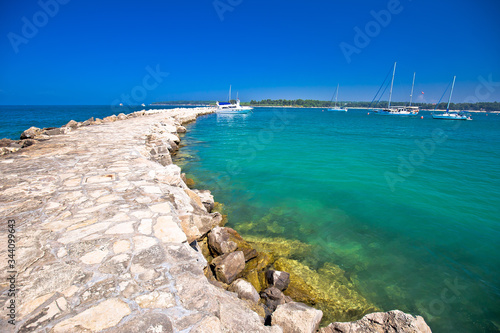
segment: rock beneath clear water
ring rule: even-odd
[[[317,331],[323,314],[321,310],[317,310],[302,303],[292,302],[277,306],[276,310],[272,315],[272,324],[273,326],[277,325],[281,327],[284,333],[312,333]]]
[[[290,282],[290,274],[286,272],[280,271],[270,270],[266,272],[266,277],[269,284],[277,288],[282,291],[284,291],[288,286]]]
[[[29,139],[33,138],[38,135],[42,133],[42,131],[40,128],[34,127],[30,127],[30,128],[26,130],[21,134],[20,138],[21,140],[25,139]]]
[[[257,291],[250,282],[247,281],[243,279],[238,279],[232,283],[229,288],[230,291],[237,293],[240,299],[249,300],[253,302],[257,303],[260,299],[259,293]]]
[[[244,255],[242,251],[238,251],[230,253],[218,257],[212,260],[211,265],[214,269],[216,278],[220,281],[227,284],[231,284],[236,278],[243,270],[245,266],[245,260]]]
[[[394,310],[387,312],[377,312],[366,315],[360,320],[352,322],[338,322],[332,323],[326,327],[321,329],[318,333],[431,333],[431,329],[426,323],[424,319],[420,316],[415,317],[398,310]]]

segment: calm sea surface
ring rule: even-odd
[[[384,310],[397,309],[424,316],[434,332],[498,332],[500,313],[500,262],[499,255],[500,233],[500,115],[473,114],[474,121],[432,120],[429,112],[421,112],[418,118],[402,118],[373,115],[361,110],[344,113],[324,112],[320,109],[289,109],[259,108],[247,115],[210,115],[202,117],[190,127],[180,154],[186,162],[183,169],[197,180],[197,187],[211,189],[217,201],[225,203],[229,210],[229,225],[236,228],[249,223],[273,223],[266,235],[260,227],[257,236],[280,237],[299,240],[317,247],[314,270],[326,262],[333,262],[355,278],[361,294]]]
[[[434,332],[496,332],[500,325],[500,262],[499,255],[500,233],[500,115],[473,114],[474,121],[451,121],[430,119],[430,113],[422,112],[417,119],[373,115],[361,110],[344,113],[324,112],[320,109],[288,109],[260,108],[247,115],[207,115],[192,124],[182,142],[187,145],[181,151],[185,171],[196,179],[198,188],[212,189],[217,201],[224,203],[229,211],[229,226],[237,228],[250,223],[273,224],[266,235],[260,227],[257,236],[280,237],[301,241],[316,247],[313,270],[329,262],[339,265],[353,279],[362,295],[383,310],[397,309],[424,316]],[[105,106],[0,106],[0,137],[17,139],[23,130],[31,126],[44,127],[61,126],[71,119],[82,121],[92,116],[101,118],[113,114],[135,112],[143,107],[115,109]]]
[[[53,106],[46,105],[40,106],[0,106],[0,138],[6,138],[18,140],[22,132],[32,126],[41,128],[52,127],[59,127],[67,124],[69,120],[84,121],[91,117],[98,118],[103,118],[115,114],[123,113],[127,114],[135,111],[139,111],[145,109],[164,109],[175,108],[168,106],[121,106],[123,107],[106,105],[102,106],[95,105],[89,106],[65,106],[61,105]]]

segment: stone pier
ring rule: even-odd
[[[180,125],[214,110],[200,108],[146,112],[89,126],[73,123],[62,130],[52,131],[53,136],[42,135],[44,140],[11,154],[0,156],[0,306],[0,332],[282,332],[279,326],[264,326],[263,319],[250,309],[248,302],[237,298],[236,294],[220,289],[209,283],[202,270],[208,264],[192,239],[202,235],[218,223],[217,213],[209,213],[197,194],[185,185],[179,168],[171,163],[170,153],[179,142],[176,133],[186,130]],[[14,234],[12,244],[9,249],[9,234]]]

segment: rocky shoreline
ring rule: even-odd
[[[179,134],[186,131],[184,124],[194,121],[198,116],[215,112],[210,108],[141,111],[78,123],[73,120],[61,128],[27,129],[18,141],[0,139],[0,203],[0,211],[4,217],[2,225],[9,220],[16,222],[15,297],[9,297],[8,253],[7,238],[3,227],[0,254],[1,330],[7,332],[150,332],[314,332],[318,330],[323,311],[295,301],[287,293],[295,288],[295,276],[282,267],[289,267],[274,260],[272,253],[257,250],[233,229],[224,227],[225,217],[214,209],[216,204],[210,192],[190,188],[186,183],[191,184],[171,160],[180,144]],[[332,323],[319,332],[431,332],[423,319],[395,311],[384,313],[372,313],[353,323]],[[15,325],[9,324],[9,304],[15,303]]]

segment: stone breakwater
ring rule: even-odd
[[[0,331],[6,332],[315,332],[323,313],[282,295],[290,282],[288,273],[269,269],[266,252],[257,252],[233,230],[222,226],[224,220],[220,213],[213,212],[214,202],[210,192],[190,189],[178,166],[172,164],[171,154],[177,149],[180,142],[178,134],[185,132],[184,124],[195,120],[198,116],[214,112],[207,108],[142,111],[79,123],[72,121],[61,128],[40,129],[32,128],[24,132],[20,141],[1,140],[0,175],[0,303]],[[370,314],[355,323],[333,323],[321,332],[373,331],[430,332],[423,319],[398,312]],[[15,234],[14,242],[8,242],[8,234]],[[15,232],[8,231],[12,222],[15,226]]]

